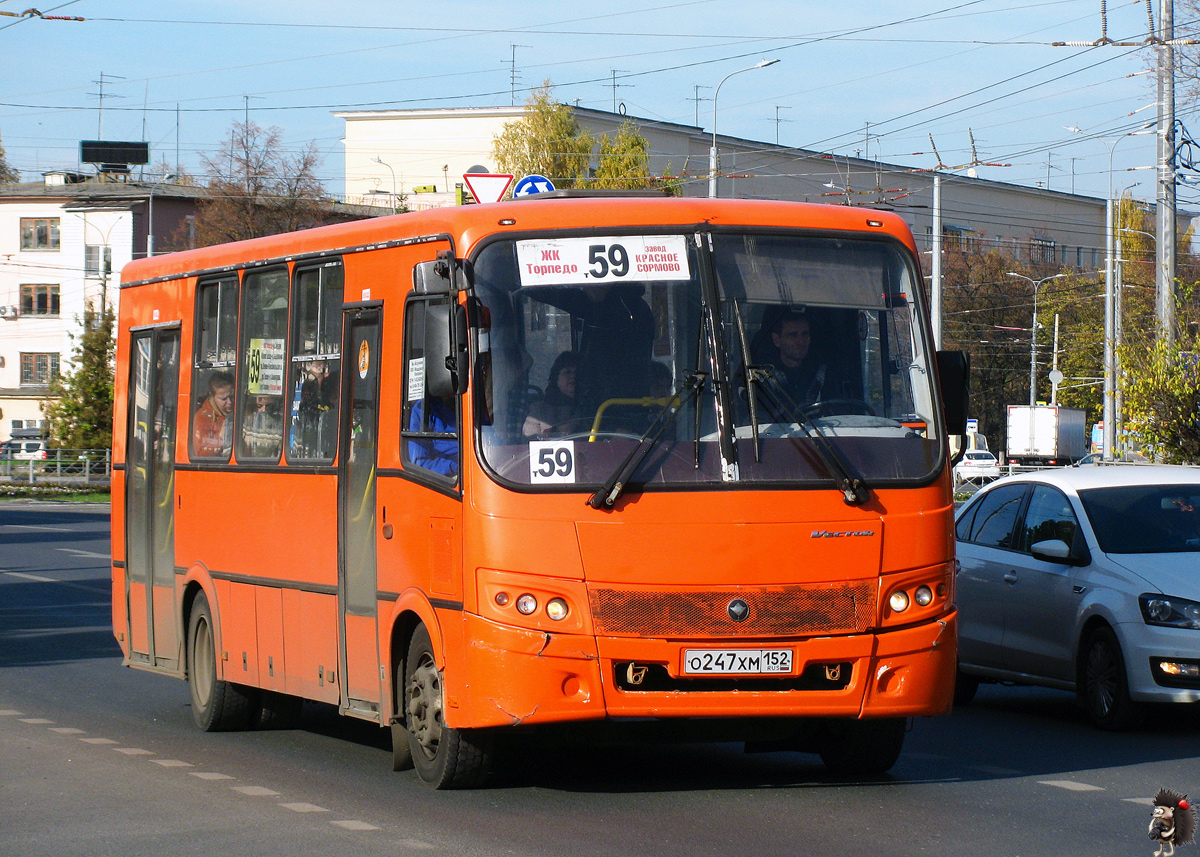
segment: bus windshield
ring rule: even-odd
[[[504,484],[529,490],[586,490],[604,485],[634,456],[628,487],[646,491],[735,483],[726,487],[826,487],[842,473],[869,485],[931,478],[940,459],[931,360],[917,318],[915,269],[896,244],[875,240],[780,233],[700,233],[540,237],[492,242],[481,250],[471,265],[474,290],[481,303],[476,374],[480,455],[487,470]]]

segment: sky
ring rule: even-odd
[[[717,130],[721,135],[871,158],[921,169],[942,166],[990,179],[1104,197],[1111,183],[1139,198],[1154,198],[1154,158],[1154,134],[1126,136],[1154,119],[1153,47],[1089,46],[1103,35],[1100,0],[610,0],[598,6],[507,0],[500,2],[356,0],[322,3],[299,0],[136,2],[129,0],[49,0],[40,12],[84,20],[22,17],[30,0],[0,0],[0,137],[10,163],[29,182],[51,169],[79,169],[79,140],[147,140],[153,158],[202,176],[201,155],[217,153],[235,121],[279,128],[285,145],[299,149],[313,141],[323,157],[318,175],[333,193],[342,190],[344,125],[334,111],[511,105],[525,103],[531,88],[550,80],[556,100],[599,110],[623,109],[629,116],[713,128],[715,88]],[[1149,32],[1146,0],[1107,0],[1107,38],[1140,44]],[[1177,39],[1200,35],[1197,15],[1179,3],[1175,13]],[[1196,119],[1180,79],[1177,112],[1185,127]],[[1200,206],[1200,188],[1180,185],[1180,206]],[[766,58],[778,63],[727,77]],[[1083,47],[1051,46],[1067,41],[1088,43]]]

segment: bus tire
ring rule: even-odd
[[[954,707],[966,706],[972,702],[977,692],[980,683],[978,677],[957,670],[953,700]]]
[[[205,594],[201,592],[196,598],[189,617],[187,642],[188,681],[190,692],[193,718],[197,726],[204,731],[233,731],[249,728],[259,709],[258,695],[250,688],[221,680],[217,678],[214,628],[211,610]]]
[[[871,776],[884,774],[895,764],[901,752],[906,732],[906,721],[902,718],[843,720],[833,722],[824,737],[823,744],[819,754],[826,767],[833,773],[840,776]]]
[[[481,730],[448,728],[444,721],[444,692],[441,672],[437,668],[428,631],[422,624],[413,633],[406,661],[404,696],[404,716],[413,766],[422,782],[436,789],[455,789],[472,788],[482,784],[490,772],[492,757],[492,740],[488,733]]]
[[[303,704],[303,698],[275,691],[262,691],[254,726],[260,729],[288,730],[297,728],[300,721]]]

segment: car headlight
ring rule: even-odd
[[[1200,629],[1200,603],[1191,600],[1158,594],[1146,594],[1139,595],[1139,605],[1145,624],[1169,627],[1195,629]]]

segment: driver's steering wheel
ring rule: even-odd
[[[858,415],[877,416],[876,411],[866,401],[850,398],[833,398],[831,399],[818,400],[804,407],[805,414],[812,418],[839,415]]]

